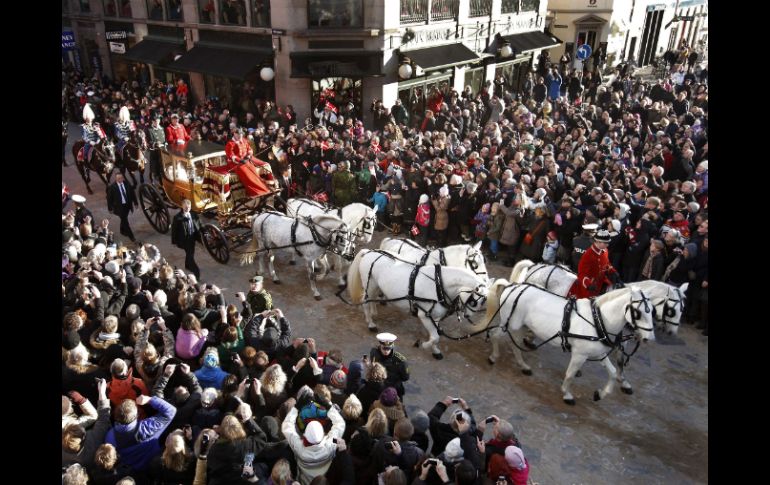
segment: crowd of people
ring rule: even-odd
[[[479,92],[439,89],[426,98],[424,114],[404,107],[399,100],[389,109],[376,99],[371,105],[372,127],[325,99],[315,110],[315,118],[298,122],[291,106],[281,109],[269,100],[255,100],[256,112],[236,113],[212,100],[193,106],[185,83],[113,83],[64,71],[62,105],[65,118],[78,123],[85,104],[90,104],[98,121],[112,137],[120,108],[126,105],[137,130],[180,123],[186,137],[225,144],[242,131],[254,152],[282,177],[283,198],[304,194],[340,206],[359,201],[376,207],[381,227],[428,244],[482,241],[489,258],[510,265],[521,259],[570,264],[576,271],[582,255],[597,239],[607,248],[609,260],[623,282],[652,279],[679,285],[688,282],[686,320],[708,332],[708,84],[698,82],[694,65],[673,64],[666,77],[650,83],[618,69],[607,79],[545,63],[517,92],[503,82],[487,82]],[[429,411],[405,412],[403,382],[409,378],[405,357],[394,350],[395,335],[378,334],[378,345],[362,359],[344,358],[349,349],[320,350],[312,336],[294,336],[285,314],[273,305],[258,276],[250,280],[251,289],[229,302],[214,282],[201,282],[199,273],[174,270],[151,245],[125,246],[110,230],[108,221],[95,222],[79,198],[75,209],[62,214],[62,464],[65,483],[135,483],[298,483],[469,484],[490,481],[524,484],[530,468],[510,423],[493,416],[477,421],[465,399],[447,396]]]

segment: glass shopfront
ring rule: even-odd
[[[495,72],[495,79],[501,73],[505,83],[505,89],[518,95],[521,91],[527,76],[527,73],[531,71],[532,57],[528,55],[515,60],[497,64]]]
[[[332,77],[312,79],[311,102],[311,106],[312,110],[323,109],[320,103],[321,98],[329,102],[337,108],[338,112],[345,110],[348,103],[352,102],[354,106],[354,115],[359,119],[362,115],[362,78]]]
[[[399,88],[398,95],[409,116],[409,123],[410,127],[417,126],[423,121],[428,104],[428,99],[437,92],[448,93],[452,87],[452,75],[448,74],[443,74],[430,77],[426,77],[399,82]]]

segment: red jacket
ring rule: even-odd
[[[127,375],[125,379],[120,379],[113,376],[107,386],[107,395],[113,407],[119,406],[125,399],[135,400],[140,395],[150,395],[145,384],[141,379],[133,377],[133,369],[129,368]],[[137,406],[138,412],[140,419],[145,416],[144,411],[141,406]]]
[[[616,271],[609,262],[607,250],[605,249],[599,250],[593,243],[588,250],[586,250],[580,260],[578,268],[578,277],[570,289],[569,296],[574,296],[579,299],[593,297],[600,295],[605,287],[611,284],[608,275]]]
[[[181,140],[185,142],[185,143],[189,141],[190,137],[185,128],[182,124],[177,124],[177,126],[169,125],[166,129],[166,138],[169,145],[174,146],[178,145],[177,140]]]
[[[226,155],[228,160],[239,161],[243,159],[244,157],[253,155],[253,151],[251,147],[247,141],[243,138],[241,138],[240,142],[237,142],[233,139],[229,140],[226,145],[225,148]]]

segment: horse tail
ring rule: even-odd
[[[248,248],[246,252],[241,256],[240,263],[241,266],[253,263],[256,255],[256,253],[259,248],[256,231],[255,231],[253,223],[257,216],[249,216],[249,223],[252,224],[252,238]]]
[[[379,248],[379,249],[386,250],[388,249],[388,245],[393,239],[389,237],[385,237],[381,242]]]
[[[500,278],[495,280],[493,284],[489,287],[486,304],[487,309],[484,319],[479,324],[475,325],[470,328],[470,332],[478,332],[488,328],[492,323],[493,318],[498,313],[498,308],[500,304],[500,295],[509,282],[503,278]]]
[[[365,249],[358,252],[358,253],[350,265],[347,276],[347,283],[350,296],[352,303],[357,304],[363,302],[364,290],[360,275],[360,266],[362,257],[366,254],[368,254],[368,250]]]
[[[524,283],[527,274],[527,270],[534,265],[533,261],[527,259],[523,259],[516,264],[512,270],[510,278],[510,282],[517,283]]]

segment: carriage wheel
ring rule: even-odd
[[[222,230],[213,224],[205,224],[202,229],[202,237],[203,243],[207,250],[214,260],[222,264],[226,264],[229,261],[230,253],[227,240]]]
[[[141,206],[145,216],[156,231],[164,234],[168,232],[170,225],[170,218],[168,210],[161,196],[155,187],[147,184],[141,184],[139,191],[139,195]]]

